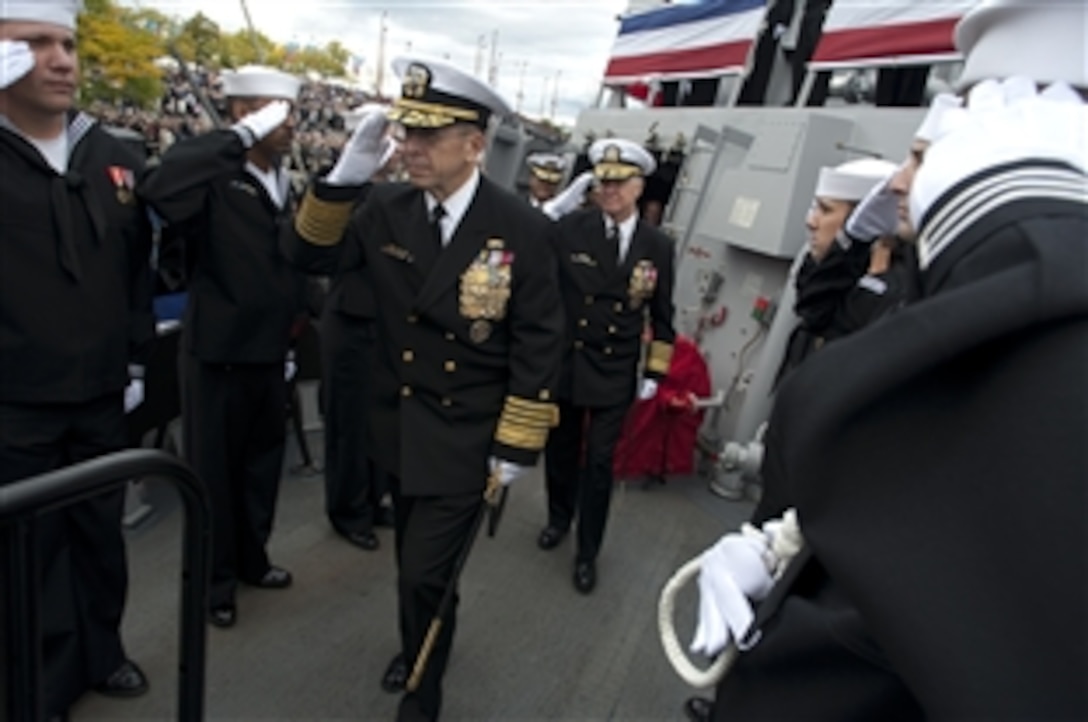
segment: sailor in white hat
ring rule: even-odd
[[[671,239],[656,227],[640,219],[637,205],[645,185],[645,176],[654,172],[657,163],[643,146],[625,139],[609,138],[596,141],[587,152],[597,184],[596,206],[566,214],[557,223],[555,239],[567,325],[559,426],[549,435],[546,451],[547,521],[538,538],[538,546],[546,551],[556,548],[577,519],[577,537],[572,582],[580,594],[590,594],[597,585],[597,560],[603,541],[613,485],[613,457],[625,416],[636,395],[643,401],[655,396],[658,382],[668,371],[675,337],[673,318],[674,251]],[[644,328],[648,318],[651,336],[642,377],[638,378]]]
[[[308,191],[287,246],[336,266],[341,273],[367,274],[379,333],[378,362],[385,370],[375,375],[371,421],[374,460],[392,476],[398,572],[399,649],[382,677],[383,690],[404,692],[398,712],[398,720],[439,719],[443,679],[451,648],[454,610],[450,609],[427,657],[423,641],[446,589],[456,590],[455,556],[470,543],[486,484],[514,484],[537,460],[556,415],[555,399],[564,329],[547,217],[482,174],[479,166],[491,123],[512,111],[504,99],[482,81],[446,63],[422,58],[398,58],[392,64],[402,82],[401,93],[387,114],[373,113],[362,119],[335,168]],[[388,151],[387,119],[398,139],[408,183],[373,183],[360,210],[352,216],[352,206]],[[409,670],[420,670],[409,689]]]
[[[208,621],[219,627],[231,627],[237,619],[236,591],[240,583],[267,589],[285,588],[293,582],[291,573],[271,563],[267,550],[277,496],[285,439],[282,415],[294,362],[289,361],[292,328],[299,310],[298,300],[303,277],[279,251],[278,230],[292,221],[293,207],[290,185],[282,164],[294,134],[293,107],[301,85],[298,79],[271,67],[247,66],[223,74],[223,86],[232,125],[174,144],[139,186],[138,193],[171,225],[185,228],[186,253],[193,261],[184,329],[182,362],[186,456],[210,490],[215,531]]]
[[[568,165],[566,158],[556,153],[539,152],[530,154],[525,160],[529,170],[529,180],[528,185],[529,195],[528,200],[532,206],[538,208],[556,196]]]
[[[982,80],[1023,76],[1043,86],[1061,82],[1077,88],[1088,88],[1088,5],[1082,0],[984,0],[964,15],[956,27],[954,37],[955,46],[964,57],[964,68],[958,80],[958,87],[965,89]]]
[[[79,68],[75,30],[82,3],[74,0],[0,0],[0,199],[4,224],[0,265],[0,337],[5,338],[0,367],[0,495],[7,484],[122,449],[129,434],[124,412],[137,408],[143,399],[143,366],[154,331],[150,305],[150,233],[145,212],[132,193],[143,162],[88,115],[74,110]],[[63,715],[85,693],[93,689],[110,696],[133,697],[149,688],[144,672],[126,656],[120,630],[127,592],[125,542],[120,529],[124,494],[119,489],[41,516],[33,543],[39,544],[37,578],[42,580],[40,637],[30,641],[42,651],[42,699],[32,696],[50,717]],[[34,691],[11,688],[4,703]],[[6,704],[4,711],[18,716],[17,708]],[[24,706],[22,713],[34,717],[35,709]]]
[[[876,186],[887,182],[896,169],[895,163],[873,158],[866,158],[846,162],[834,167],[823,167],[819,174],[813,204],[806,218],[806,227],[809,233],[809,252],[817,262],[826,256],[848,217],[858,203]]]

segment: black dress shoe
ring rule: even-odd
[[[594,562],[588,562],[580,561],[576,563],[573,578],[574,585],[577,591],[584,594],[590,593],[594,588],[596,584],[596,574]]]
[[[274,566],[270,566],[266,572],[259,579],[244,580],[246,583],[256,587],[267,589],[282,589],[291,586],[293,579],[291,573],[284,569]]]
[[[381,687],[385,692],[392,693],[397,693],[404,690],[408,677],[408,669],[406,660],[402,654],[397,654],[390,662],[381,679]]]
[[[237,618],[237,608],[233,605],[220,605],[210,609],[208,617],[210,623],[221,628],[228,628],[235,625]]]
[[[538,538],[537,543],[540,548],[546,550],[555,549],[566,535],[566,531],[549,525],[543,529]]]
[[[371,531],[362,532],[358,531],[352,531],[348,532],[341,532],[341,536],[353,545],[368,551],[373,551],[379,549],[380,545],[378,537]]]
[[[149,687],[148,681],[143,671],[131,660],[126,659],[117,669],[104,680],[95,686],[95,691],[105,696],[128,698],[140,696],[146,693]]]
[[[684,713],[690,722],[710,722],[713,709],[713,701],[707,698],[695,696],[686,700],[683,706]]]

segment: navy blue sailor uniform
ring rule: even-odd
[[[287,244],[308,243],[342,255],[340,271],[367,274],[375,292],[378,330],[371,414],[374,460],[391,475],[400,584],[399,614],[403,653],[410,662],[417,654],[485,489],[490,455],[524,465],[534,464],[556,419],[555,401],[563,327],[555,260],[548,242],[549,220],[520,199],[481,176],[466,212],[443,250],[434,235],[423,191],[403,183],[374,185],[363,208],[348,224],[352,190],[316,183],[304,200]],[[440,682],[449,653],[455,622],[451,615],[442,630],[418,692],[428,710],[438,709]]]
[[[0,119],[0,287],[0,486],[118,450],[128,444],[122,394],[133,372],[145,365],[155,333],[151,309],[151,223],[132,192],[143,162],[84,113],[71,113],[66,129],[69,152],[66,171],[60,173],[5,119]],[[45,706],[48,714],[60,714],[90,688],[102,682],[126,660],[119,632],[127,590],[126,552],[121,529],[124,495],[120,489],[42,516],[36,524],[39,563],[42,569],[41,609]]]
[[[292,203],[285,177],[279,172],[280,186],[270,190],[246,164],[246,149],[238,133],[222,129],[174,145],[139,185],[138,192],[167,222],[182,229],[191,273],[180,355],[185,456],[211,493],[214,524],[211,608],[233,606],[237,581],[256,582],[271,569],[266,548],[271,532],[284,453],[286,388],[284,368],[293,320],[303,307],[303,277],[279,251],[280,229],[292,221]]]
[[[560,266],[560,283],[567,324],[560,388],[560,425],[549,437],[546,452],[549,527],[564,533],[578,515],[578,561],[591,563],[599,552],[603,539],[613,485],[612,458],[628,410],[634,398],[643,350],[642,336],[647,323],[652,336],[642,371],[646,378],[659,379],[668,372],[675,335],[673,320],[674,249],[672,239],[656,228],[637,220],[625,255],[619,260],[608,243],[606,225],[614,224],[597,209],[588,209],[566,216],[556,224],[552,240]]]

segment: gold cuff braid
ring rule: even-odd
[[[500,417],[496,433],[496,441],[509,447],[538,452],[544,448],[550,428],[558,424],[558,406],[552,403],[527,400],[519,397],[507,396],[503,411]]]
[[[296,232],[306,241],[317,246],[331,246],[338,244],[351,217],[353,201],[334,202],[318,199],[310,189],[305,195],[295,221]]]
[[[646,367],[649,372],[664,375],[668,372],[673,352],[673,345],[669,343],[660,341],[653,341],[650,345],[649,353]]]

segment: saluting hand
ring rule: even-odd
[[[276,100],[269,103],[260,109],[246,115],[233,126],[233,130],[239,135],[247,148],[251,147],[262,139],[266,137],[287,120],[291,110],[291,104],[284,100]]]
[[[868,243],[878,238],[895,235],[899,224],[898,212],[899,196],[889,188],[891,177],[873,187],[855,208],[844,224],[844,231],[851,240]]]
[[[331,185],[360,185],[368,181],[381,168],[386,164],[396,150],[396,142],[385,135],[388,123],[384,110],[376,108],[365,113],[361,118],[358,125],[345,145],[340,157],[334,167],[325,178],[325,182]]]
[[[585,171],[576,178],[559,194],[542,205],[542,211],[553,220],[557,220],[579,208],[582,204],[583,198],[594,178],[593,171]]]
[[[18,81],[30,72],[35,65],[35,57],[27,42],[19,40],[0,40],[0,89],[5,89]]]

